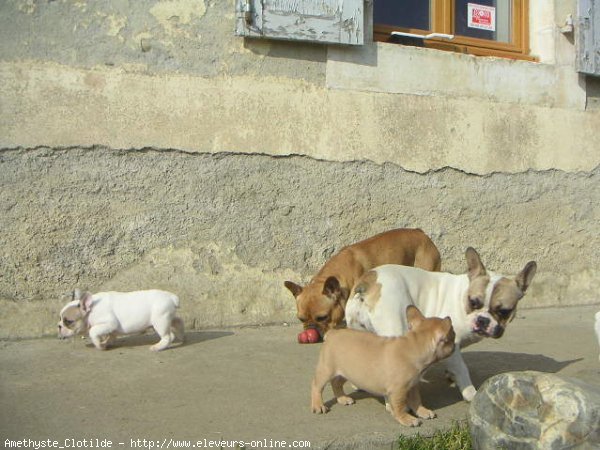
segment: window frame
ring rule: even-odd
[[[511,0],[512,13],[511,28],[512,32],[511,41],[507,43],[477,38],[456,35],[452,40],[435,38],[423,40],[423,45],[430,48],[482,56],[493,56],[534,61],[535,57],[529,55],[529,0]],[[454,34],[455,0],[431,0],[432,11],[430,15],[431,25],[431,30],[397,27],[373,23],[373,40],[381,42],[391,42],[391,31],[398,31],[424,35],[433,32],[448,34]]]

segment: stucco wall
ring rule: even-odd
[[[539,263],[539,273],[523,306],[597,302],[600,285],[597,275],[599,237],[596,229],[600,213],[600,171],[573,173],[555,171],[475,176],[450,168],[419,174],[407,171],[396,165],[367,162],[328,162],[300,156],[274,157],[265,155],[197,154],[171,150],[122,151],[96,147],[60,149],[17,149],[0,153],[1,260],[0,297],[4,299],[0,324],[3,335],[47,333],[55,327],[55,316],[66,291],[77,285],[99,290],[154,286],[173,290],[181,295],[183,316],[191,326],[202,327],[293,320],[294,299],[282,286],[283,279],[306,280],[324,260],[343,245],[390,228],[419,226],[431,235],[443,254],[445,269],[460,273],[466,269],[463,256],[466,245],[477,247],[489,269],[515,273],[533,258]]]
[[[600,110],[588,107],[598,90],[572,69],[573,44],[550,25],[548,17],[562,16],[575,2],[563,2],[539,15],[545,20],[534,27],[536,51],[550,64],[521,63],[373,43],[360,50],[309,44],[248,40],[233,36],[233,1],[41,1],[13,0],[0,3],[0,308],[0,337],[32,336],[53,332],[62,295],[77,286],[93,290],[159,287],[175,290],[182,296],[182,312],[189,328],[294,320],[294,301],[281,283],[286,279],[305,281],[337,248],[394,226],[422,227],[439,245],[447,270],[464,271],[463,252],[468,245],[478,248],[489,268],[514,273],[532,258],[539,262],[539,272],[523,306],[599,303],[599,218]],[[419,85],[419,70],[432,65],[451,70],[455,77],[421,78],[426,89]],[[452,89],[467,74],[475,86]]]
[[[53,147],[104,145],[111,148],[175,148],[196,152],[239,152],[282,155],[303,154],[319,159],[350,161],[358,159],[396,163],[407,169],[419,171],[448,167],[480,174],[498,171],[517,172],[531,169],[592,170],[600,163],[600,113],[585,110],[588,92],[586,80],[573,70],[574,48],[569,39],[558,32],[541,34],[557,44],[555,64],[544,64],[476,57],[388,44],[370,44],[360,48],[244,39],[233,36],[233,2],[202,3],[181,0],[157,2],[33,2],[15,1],[0,3],[0,68],[3,121],[0,145],[5,148],[46,146]],[[547,17],[537,14],[540,19],[547,27]],[[547,52],[535,50],[545,58]]]

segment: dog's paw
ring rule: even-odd
[[[317,405],[319,404],[315,405],[312,405],[311,408],[312,413],[321,414],[326,414],[329,410],[329,408],[323,404]]]
[[[469,386],[464,389],[461,391],[464,400],[468,402],[471,402],[475,396],[477,391],[476,390],[473,386]]]
[[[418,427],[422,424],[421,420],[408,414],[405,414],[400,417],[397,417],[398,422],[403,425],[405,426],[412,427]]]
[[[422,422],[420,419],[416,419],[416,418],[412,421],[411,421],[409,426],[412,427],[417,427],[421,426]]]
[[[348,396],[341,396],[337,398],[337,402],[342,405],[351,405],[355,403],[355,400]]]
[[[417,409],[416,414],[417,416],[422,419],[433,419],[437,417],[436,413],[433,411],[426,408],[422,406],[421,406]]]

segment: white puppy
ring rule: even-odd
[[[160,337],[160,341],[149,349],[159,351],[167,348],[177,338],[182,341],[184,337],[183,326],[183,321],[174,315],[179,305],[179,298],[174,294],[166,291],[156,290],[137,291],[125,293],[119,292],[103,292],[92,295],[89,291],[82,293],[77,289],[73,294],[73,300],[62,308],[58,325],[59,338],[65,338],[88,332],[91,339],[97,349],[104,350],[116,335],[142,332],[152,326]]]
[[[395,336],[407,334],[408,326],[405,312],[408,305],[415,305],[427,317],[450,317],[456,334],[456,350],[445,362],[452,377],[456,382],[464,399],[470,402],[476,393],[459,348],[478,341],[484,337],[501,338],[507,325],[515,315],[518,302],[524,295],[536,272],[536,262],[530,261],[514,279],[486,271],[476,251],[469,247],[466,252],[468,272],[462,275],[438,272],[429,272],[417,268],[397,265],[380,266],[365,274],[353,288],[345,311],[347,323],[350,328],[365,329],[382,336]]]

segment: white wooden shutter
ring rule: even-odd
[[[577,71],[583,73],[593,75],[600,76],[600,0],[578,0],[577,37]]]
[[[236,0],[236,34],[242,36],[342,44],[362,45],[364,41],[364,0]]]

